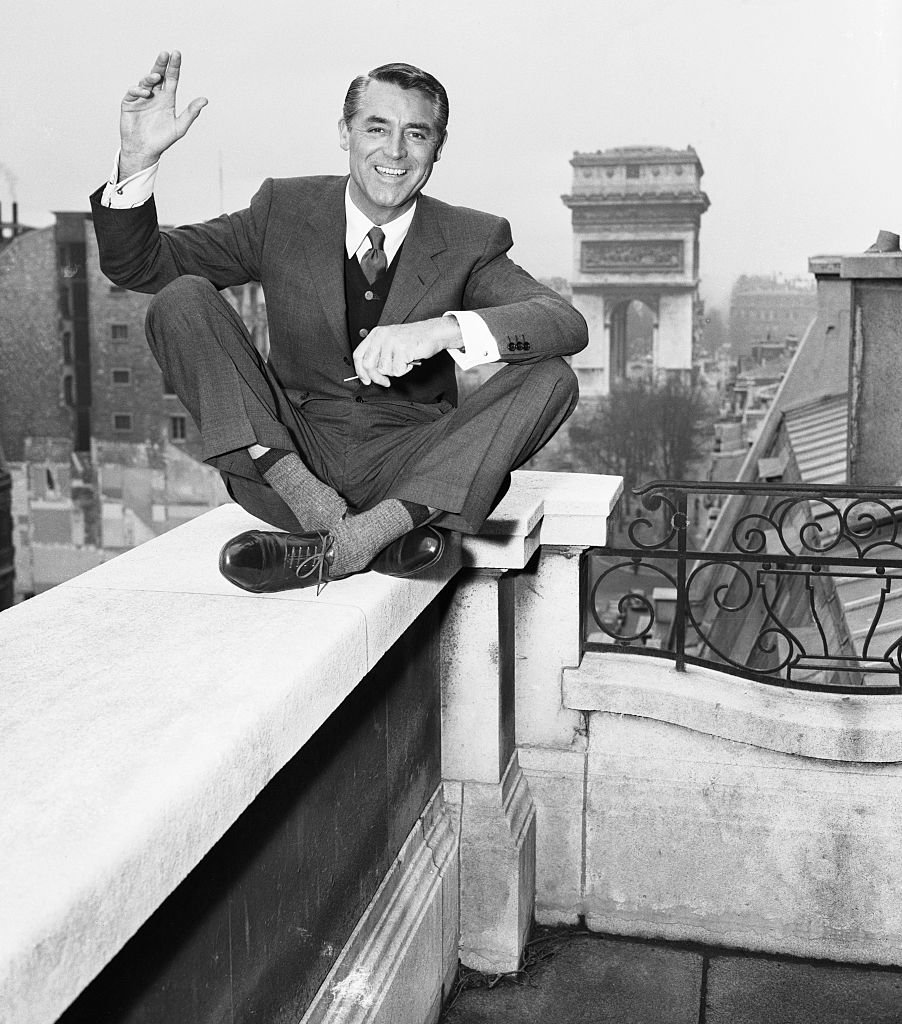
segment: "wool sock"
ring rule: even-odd
[[[391,498],[384,500],[372,508],[362,513],[347,517],[332,530],[334,555],[332,569],[337,576],[363,571],[382,549],[428,519],[431,511],[427,507],[403,500]]]
[[[266,481],[286,503],[305,530],[331,530],[341,521],[347,510],[347,503],[335,490],[315,477],[296,453],[277,449],[270,449],[253,461]]]

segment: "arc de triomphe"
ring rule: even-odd
[[[627,362],[627,314],[631,302],[638,299],[650,309],[653,319],[653,370],[658,377],[663,371],[691,371],[695,313],[699,275],[699,226],[710,201],[699,185],[704,169],[693,147],[677,150],[660,147],[627,147],[573,155],[573,193],[561,198],[572,211],[574,262],[572,280],[573,304],[588,320],[590,345],[571,359],[583,394],[608,394],[613,381],[626,375]]]

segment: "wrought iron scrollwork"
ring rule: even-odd
[[[785,685],[856,692],[902,690],[902,487],[889,489],[658,481],[635,490],[642,507],[621,529],[629,544],[593,550],[595,570],[589,585],[586,646],[625,648],[672,658],[680,669],[688,662],[713,665],[744,676]],[[720,502],[720,520],[708,538],[700,536],[690,509]]]

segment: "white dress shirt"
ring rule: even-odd
[[[500,352],[496,341],[482,318],[474,311],[448,311],[444,315],[453,317],[457,320],[464,342],[464,349],[448,349],[449,353],[462,370],[500,360]],[[114,209],[128,209],[143,205],[153,194],[159,162],[118,182],[119,153],[117,152],[111,173],[101,197],[101,204]],[[375,225],[354,205],[347,187],[345,193],[346,227],[345,245],[348,256],[356,254],[358,259],[372,247],[367,234]],[[385,234],[384,249],[388,263],[392,262],[407,235],[416,210],[416,200],[410,210],[394,220],[380,226]]]

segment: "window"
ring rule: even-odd
[[[169,436],[172,441],[184,441],[186,438],[187,421],[185,415],[174,415],[169,418]]]
[[[128,341],[128,325],[124,324],[111,324],[111,337],[113,341]]]
[[[63,376],[63,392],[65,405],[70,407],[75,405],[74,384],[74,378],[70,375]]]
[[[123,413],[113,413],[113,430],[119,432],[127,432],[132,430],[132,418],[131,414]]]
[[[176,393],[164,375],[162,383],[162,388],[164,396],[168,396],[177,397]]]
[[[65,331],[62,336],[63,359],[65,363],[72,363],[72,339],[71,332]]]
[[[116,285],[111,285],[109,291],[110,295],[122,295],[127,294],[127,290],[123,287]]]
[[[129,385],[131,382],[131,371],[128,369],[113,369],[111,372],[111,376],[112,384],[117,385]]]
[[[635,179],[640,177],[640,170],[639,166],[634,165],[630,165],[626,167],[626,177],[630,179]]]

